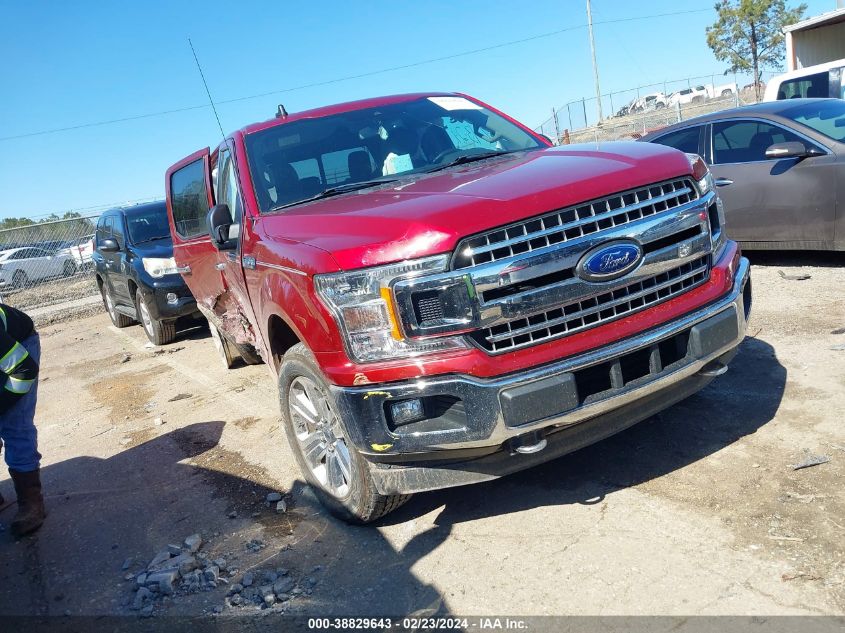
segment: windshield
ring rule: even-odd
[[[806,102],[784,110],[780,114],[784,117],[806,126],[827,137],[840,142],[845,142],[845,101],[837,99],[822,100]]]
[[[247,135],[246,145],[250,169],[261,211],[265,212],[314,198],[326,190],[361,183],[380,184],[381,180],[395,180],[396,176],[417,174],[465,161],[458,158],[541,148],[546,146],[521,128],[473,101],[458,96],[433,96],[395,104],[291,122]]]
[[[131,242],[135,244],[162,239],[171,240],[165,206],[161,205],[141,211],[127,212],[126,216],[127,228]]]

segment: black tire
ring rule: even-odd
[[[19,289],[23,289],[29,287],[30,283],[27,274],[22,270],[17,270],[13,275],[12,280],[13,286]]]
[[[65,278],[70,277],[76,274],[77,271],[77,267],[74,261],[69,260],[64,263],[63,268],[63,275]]]
[[[216,349],[223,365],[227,369],[233,368],[237,361],[239,355],[237,350],[227,337],[221,333],[211,321],[208,321],[208,326]]]
[[[158,320],[152,317],[150,313],[142,293],[138,290],[135,297],[136,309],[141,324],[147,337],[153,344],[158,346],[168,344],[174,341],[176,337],[176,325],[175,320]]]
[[[721,96],[724,97],[728,97],[732,95],[732,90],[728,89],[724,89],[721,93]]]
[[[372,466],[355,448],[350,441],[344,443],[350,458],[350,477],[348,483],[348,492],[342,497],[335,494],[319,481],[303,455],[290,412],[289,398],[291,386],[298,377],[310,380],[320,391],[344,428],[343,435],[347,436],[345,429],[351,421],[342,420],[327,383],[312,354],[305,345],[299,343],[288,350],[282,361],[279,377],[279,394],[282,419],[290,447],[305,478],[320,501],[333,515],[348,523],[365,524],[384,516],[404,504],[412,495],[382,495],[376,490],[371,473]]]
[[[133,319],[121,313],[117,312],[114,306],[114,303],[105,285],[101,285],[101,292],[106,311],[115,327],[120,328],[124,328],[134,324],[135,322]]]

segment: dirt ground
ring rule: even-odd
[[[845,432],[845,259],[841,256],[758,256],[753,257],[754,312],[747,338],[729,371],[699,394],[613,438],[543,466],[490,483],[417,495],[404,507],[373,527],[349,527],[328,516],[303,484],[280,428],[275,385],[264,366],[222,369],[207,331],[190,331],[169,347],[150,349],[139,326],[116,330],[104,314],[41,328],[43,356],[37,419],[49,516],[38,536],[15,542],[6,531],[0,533],[0,614],[79,615],[131,614],[133,578],[159,550],[198,531],[205,538],[207,555],[226,559],[236,581],[245,571],[284,567],[303,589],[279,610],[312,615],[492,614],[845,614]],[[213,590],[156,601],[154,615],[203,614],[223,606],[222,615],[256,616],[260,610],[225,606],[226,585]],[[12,482],[3,477],[0,490],[7,499],[0,521],[7,524],[14,513]],[[270,490],[286,494],[287,512],[278,513],[263,501]],[[829,462],[796,471],[792,468],[812,455],[825,455]],[[778,273],[811,275],[804,280],[785,279]],[[246,549],[254,538],[265,547]]]

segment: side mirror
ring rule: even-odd
[[[235,242],[230,239],[230,229],[232,222],[232,218],[231,213],[227,204],[218,204],[210,209],[207,218],[208,227],[212,242],[218,250],[233,250],[236,246]]]
[[[118,252],[120,249],[118,244],[116,240],[112,238],[106,238],[101,241],[99,245],[99,250],[103,252]]]
[[[549,145],[553,146],[554,144],[552,140],[546,135],[538,132],[537,136],[548,142]]]
[[[775,143],[767,148],[765,154],[766,158],[771,159],[800,158],[822,155],[824,153],[814,147],[808,147],[799,141],[790,141],[792,142]]]

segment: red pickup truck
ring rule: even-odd
[[[165,180],[175,259],[206,318],[227,367],[240,355],[248,363],[265,362],[278,383],[282,417],[291,448],[307,481],[330,511],[349,521],[368,522],[398,507],[410,493],[488,480],[555,458],[615,433],[698,391],[726,369],[744,335],[751,304],[750,265],[724,233],[724,216],[707,168],[699,157],[654,144],[630,143],[558,147],[496,109],[462,93],[424,93],[369,99],[287,115],[282,106],[276,118],[233,132],[214,151],[200,150],[169,168]]]

